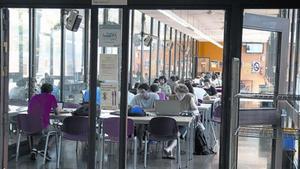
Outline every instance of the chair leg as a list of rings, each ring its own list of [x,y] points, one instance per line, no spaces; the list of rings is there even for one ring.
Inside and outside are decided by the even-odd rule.
[[[214,128],[214,125],[213,127],[211,120],[210,122],[210,126],[212,130],[214,141],[216,145],[217,141],[217,140]]]
[[[136,169],[137,161],[137,137],[134,137],[134,169]]]
[[[147,160],[146,162],[147,158],[147,149],[148,139],[146,135],[145,139],[145,143],[144,154],[144,168],[146,168]]]
[[[58,147],[59,145],[58,149],[58,153],[57,164],[57,168],[60,168],[60,161],[61,153],[62,141],[62,137],[63,136],[59,135],[59,143]]]
[[[18,161],[19,153],[20,141],[21,137],[21,133],[18,131],[18,138],[17,143],[16,156],[16,161]]]
[[[177,156],[178,168],[180,169],[181,167],[181,154],[180,139],[178,135],[177,140]]]
[[[100,169],[103,169],[104,161],[104,148],[105,150],[104,145],[104,137],[105,136],[101,135],[101,144],[100,157],[100,161],[101,159],[100,163],[100,167],[101,165]]]
[[[47,135],[45,146],[44,152],[43,163],[44,165],[46,162],[46,158],[48,147],[48,145],[50,134],[49,132]]]

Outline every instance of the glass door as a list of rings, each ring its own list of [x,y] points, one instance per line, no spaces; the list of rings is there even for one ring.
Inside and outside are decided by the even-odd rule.
[[[277,137],[280,132],[280,112],[278,109],[278,104],[277,99],[279,95],[287,93],[288,82],[287,78],[288,42],[289,20],[268,14],[264,15],[260,14],[245,13],[244,15],[241,54],[240,81],[240,87],[239,94],[235,95],[239,98],[239,120],[238,122],[239,126],[236,132],[238,139],[238,153],[237,168],[281,168],[282,155],[281,148],[282,140]],[[279,10],[274,10],[272,14],[279,15]],[[263,13],[261,9],[260,13]]]

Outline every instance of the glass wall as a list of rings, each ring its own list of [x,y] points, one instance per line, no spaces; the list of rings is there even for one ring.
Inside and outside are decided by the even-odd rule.
[[[141,82],[141,36],[142,26],[141,28],[142,22],[142,13],[136,10],[134,10],[134,16],[133,41],[133,48],[132,67],[132,83]]]
[[[9,64],[9,105],[27,105],[29,94],[28,84],[29,70],[29,9],[9,9],[10,15],[10,25],[9,29],[10,35],[9,34],[10,40],[9,49],[10,53]]]
[[[81,91],[86,87],[86,85],[84,81],[84,54],[85,56],[84,49],[84,37],[85,23],[84,19],[85,13],[84,15],[84,10],[78,10],[79,14],[83,16],[83,20],[81,22],[79,29],[75,32],[65,29],[65,51],[64,56],[65,58],[64,63],[65,61],[64,70],[64,84],[63,82],[64,88],[63,97],[63,101],[67,102],[80,103],[82,102],[82,95]]]
[[[158,59],[157,61],[158,51],[158,21],[154,19],[153,20],[153,33],[151,50],[152,48],[151,55],[151,82],[153,82],[153,81],[157,76],[157,63]]]
[[[142,66],[143,78],[143,82],[148,83],[149,83],[149,79],[150,63],[150,47],[151,43],[147,43],[146,38],[147,38],[152,35],[150,35],[151,22],[151,18],[149,16],[145,15],[144,14],[145,19],[144,23],[143,38],[143,57],[142,56],[143,62]]]
[[[61,10],[59,9],[35,9],[35,31],[36,29],[35,38],[35,52],[34,61],[35,67],[33,76],[36,83],[34,86],[36,93],[40,93],[40,88],[43,83],[48,83],[52,84],[54,89],[53,94],[57,100],[61,100],[60,97],[61,59],[61,24],[60,26]]]

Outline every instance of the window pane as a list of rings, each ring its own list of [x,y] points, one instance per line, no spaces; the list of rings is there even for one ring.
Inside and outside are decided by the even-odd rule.
[[[157,60],[157,48],[158,42],[157,38],[158,30],[158,22],[157,20],[153,20],[153,34],[154,36],[152,42],[152,48],[151,65],[151,82],[153,82],[153,80],[158,76],[156,76]]]
[[[143,79],[145,83],[148,83],[149,81],[149,76],[150,60],[150,44],[148,44],[144,43],[143,50],[144,48],[143,55],[143,72],[142,70],[143,74]],[[145,36],[143,37],[144,39],[148,37],[150,33],[151,18],[150,17],[145,15],[145,21],[144,28]]]
[[[171,54],[170,58],[171,56],[171,66],[170,64],[171,67],[170,72],[170,76],[175,75],[174,66],[174,61],[175,55],[174,57],[175,51],[175,29],[172,29],[172,39],[171,37],[172,41],[172,46],[171,51],[170,55]]]
[[[171,48],[169,47],[171,47],[170,34],[170,27],[167,26],[165,38],[166,43],[165,52],[165,76],[168,77],[169,77],[169,52]]]
[[[9,50],[10,54],[9,63],[9,104],[22,104],[27,105],[28,95],[28,88],[29,66],[29,29],[28,31],[29,25],[29,9],[9,9],[10,15],[10,22],[9,33],[10,39]]]
[[[133,84],[137,82],[140,82],[141,76],[141,25],[142,13],[136,10],[134,12],[134,26],[133,43],[134,47],[133,48],[132,73],[132,80]]]
[[[60,74],[61,70],[60,65],[61,67],[61,50],[60,48],[61,44],[61,40],[60,17],[61,11],[58,9],[36,9],[36,23],[35,28],[36,32],[35,41],[36,43],[35,64],[36,71],[34,77],[36,78],[37,82],[36,90],[39,91],[40,86],[44,83],[51,83],[54,88],[53,94],[59,101]]]
[[[164,64],[163,66],[164,62],[163,64],[164,56],[164,30],[165,26],[164,26],[165,24],[161,22],[160,23],[160,39],[159,54],[159,58],[158,63],[159,67],[158,71],[159,69],[159,74],[158,74],[159,76],[163,75],[163,68]]]
[[[109,8],[108,11],[108,23],[111,24],[119,24],[119,9],[115,8]]]
[[[84,21],[84,10],[78,10],[79,14],[83,16],[83,19],[77,32],[70,31],[65,29],[65,61],[64,80],[64,84],[63,99],[65,102],[80,103],[82,102],[82,96],[81,92],[86,86],[85,82],[84,81],[84,26],[85,28]]]

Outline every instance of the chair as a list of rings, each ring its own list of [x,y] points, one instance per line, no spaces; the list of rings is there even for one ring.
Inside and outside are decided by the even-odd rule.
[[[177,141],[177,151],[176,156],[177,154],[177,160],[178,168],[181,168],[181,164],[180,145],[180,138],[178,132],[178,127],[176,122],[173,118],[167,117],[155,117],[150,120],[147,133],[146,135],[145,142],[144,162],[144,166],[146,169],[147,161],[147,149],[148,139],[156,141],[167,141],[176,139]]]
[[[213,123],[220,124],[221,122],[221,116],[222,108],[221,104],[218,104],[215,108],[212,113],[212,117],[211,120]],[[214,140],[216,144],[217,142],[217,140],[214,128],[211,123],[210,123],[213,134]]]
[[[32,136],[37,134],[42,133],[43,129],[44,129],[42,125],[41,121],[39,117],[33,116],[26,114],[18,114],[17,117],[17,123],[18,137],[17,144],[16,157],[16,161],[18,161],[19,154],[19,150],[21,138],[21,134],[22,135]],[[49,138],[51,135],[55,135],[57,138],[57,132],[55,131],[48,131],[47,134],[44,152],[47,152]],[[46,161],[46,154],[48,153],[44,153],[43,162],[44,165]]]
[[[101,140],[102,140],[102,144],[101,159],[101,163],[102,167],[100,168],[103,168],[104,154],[104,136],[106,133],[107,137],[106,138],[112,142],[118,143],[119,141],[119,136],[120,130],[119,132],[120,125],[119,127],[120,122],[120,118],[118,117],[109,117],[111,118],[107,118],[103,119],[103,128]],[[134,169],[136,169],[137,159],[137,139],[134,135],[134,123],[132,119],[128,119],[127,126],[127,139],[132,138],[133,136],[134,144]]]
[[[59,168],[61,151],[62,139],[63,138],[67,140],[76,141],[76,153],[77,151],[77,145],[78,141],[85,142],[89,141],[88,140],[89,127],[88,122],[88,117],[80,116],[71,116],[69,117],[68,117],[63,120],[63,124],[59,138],[59,148],[58,155],[57,168]]]
[[[156,93],[159,95],[159,100],[168,100],[168,98],[164,92],[160,92]]]

